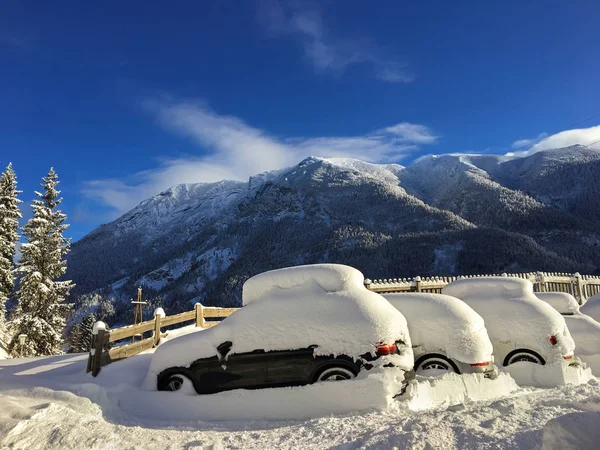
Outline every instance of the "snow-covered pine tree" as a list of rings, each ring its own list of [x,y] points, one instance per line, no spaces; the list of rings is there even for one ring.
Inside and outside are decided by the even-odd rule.
[[[19,238],[18,231],[18,221],[21,216],[18,204],[22,202],[16,196],[22,192],[17,190],[17,182],[16,175],[10,162],[5,171],[0,177],[0,328],[4,327],[4,323],[6,315],[6,302],[13,292],[15,279],[14,272],[14,261],[17,243]]]
[[[9,350],[14,354],[20,354],[20,349],[18,337],[22,333],[28,335],[23,351],[23,356],[49,355],[62,353],[63,335],[67,314],[72,306],[65,301],[73,285],[71,281],[58,281],[66,273],[66,262],[64,258],[70,248],[70,240],[64,237],[66,215],[56,208],[63,201],[59,196],[57,175],[52,168],[43,180],[43,193],[36,192],[38,198],[32,202],[33,216],[23,228],[23,233],[27,241],[21,247],[21,257],[18,263],[17,270],[22,276],[16,296],[18,303],[11,325],[12,339]]]
[[[82,333],[81,328],[81,324],[77,322],[71,329],[68,336],[67,342],[69,345],[68,353],[81,353],[80,345],[81,347],[81,337]]]
[[[81,333],[78,347],[80,352],[89,352],[90,348],[92,334],[94,325],[96,321],[96,317],[92,314],[87,314],[83,319],[80,326]]]

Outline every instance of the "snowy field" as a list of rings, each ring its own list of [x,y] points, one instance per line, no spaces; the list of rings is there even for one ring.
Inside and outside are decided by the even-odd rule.
[[[600,438],[596,424],[600,415],[600,384],[594,377],[580,384],[546,389],[518,388],[506,373],[496,381],[484,380],[474,375],[460,377],[452,374],[434,383],[423,380],[410,386],[404,399],[381,402],[382,387],[393,385],[394,379],[383,379],[378,375],[336,383],[334,388],[344,392],[344,383],[355,383],[338,402],[349,411],[359,403],[368,410],[331,414],[321,410],[322,417],[299,420],[255,419],[271,411],[308,411],[315,406],[297,403],[302,395],[311,398],[324,392],[310,390],[317,386],[276,389],[265,391],[234,391],[208,396],[187,395],[183,393],[146,391],[141,388],[152,354],[148,352],[105,367],[96,379],[85,373],[86,355],[66,355],[50,357],[0,360],[0,448],[31,449],[58,448],[68,449],[165,448],[171,449],[272,448],[329,448],[344,449],[367,448],[472,448],[592,448],[591,443]]]

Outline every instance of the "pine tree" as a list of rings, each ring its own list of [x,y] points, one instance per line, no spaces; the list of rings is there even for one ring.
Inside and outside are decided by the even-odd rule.
[[[0,178],[0,327],[3,327],[6,315],[6,302],[13,292],[15,279],[14,272],[14,261],[17,243],[19,238],[18,231],[18,221],[21,216],[18,204],[22,202],[16,196],[22,192],[17,190],[17,184],[16,175],[10,163]]]
[[[93,327],[96,321],[96,317],[92,314],[87,314],[83,319],[81,323],[81,333],[79,341],[79,352],[89,352],[90,348]]]
[[[82,333],[81,328],[81,324],[77,322],[71,329],[68,336],[68,340],[69,348],[68,353],[81,353],[81,337]]]
[[[22,276],[16,296],[18,303],[11,325],[13,337],[9,348],[13,354],[21,353],[17,337],[22,333],[28,336],[21,356],[32,356],[58,354],[62,353],[63,335],[67,314],[72,306],[65,301],[73,285],[71,281],[58,281],[66,273],[66,262],[65,258],[70,246],[70,239],[63,237],[63,232],[69,227],[65,223],[66,215],[56,208],[62,201],[56,188],[58,184],[56,172],[51,168],[47,177],[43,178],[43,193],[35,192],[38,198],[32,202],[33,216],[23,228],[23,233],[27,241],[21,248],[21,257],[18,263],[17,270]]]

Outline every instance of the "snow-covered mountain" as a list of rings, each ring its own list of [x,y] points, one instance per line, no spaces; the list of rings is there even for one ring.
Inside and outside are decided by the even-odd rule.
[[[295,166],[251,177],[248,182],[223,181],[218,183],[178,185],[147,200],[112,223],[100,227],[73,245],[69,260],[69,275],[77,284],[75,295],[101,289],[129,299],[141,283],[150,295],[160,295],[171,309],[189,309],[189,301],[201,300],[207,304],[238,305],[242,282],[253,274],[278,267],[328,261],[353,265],[371,277],[401,277],[418,275],[533,270],[597,272],[600,259],[600,218],[599,207],[600,152],[577,146],[534,154],[528,158],[514,159],[499,156],[451,155],[423,158],[407,168],[395,164],[379,165],[351,159],[309,157]]]

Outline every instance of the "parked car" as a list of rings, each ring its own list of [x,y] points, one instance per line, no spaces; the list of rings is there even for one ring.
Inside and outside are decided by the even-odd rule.
[[[173,339],[158,347],[152,358],[147,381],[159,390],[169,391],[190,390],[190,385],[200,395],[241,388],[248,389],[304,385],[317,382],[347,380],[356,376],[359,372],[377,367],[387,370],[392,366],[408,372],[413,367],[413,354],[405,317],[381,296],[365,289],[362,275],[358,270],[343,265],[323,264],[282,269],[260,274],[248,280],[244,286],[244,307],[240,309],[212,328]]]
[[[564,316],[569,330],[575,342],[577,350],[578,357],[591,368],[594,374],[600,375],[600,323],[589,316],[581,312],[577,300],[571,295],[567,293],[550,292],[548,293],[536,293],[537,297],[548,303]]]
[[[407,320],[415,361],[415,370],[417,374],[428,375],[440,371],[460,373],[484,373],[488,378],[498,373],[493,361],[493,347],[486,330],[483,318],[465,303],[457,298],[448,295],[428,293],[391,293],[382,295],[404,315]]]
[[[547,303],[564,316],[569,316],[579,312],[579,305],[576,299],[571,294],[560,292],[539,292],[534,294],[540,299]]]
[[[561,361],[569,365],[580,364],[574,356],[575,345],[563,317],[549,305],[535,296],[532,282],[523,279],[503,277],[479,277],[457,280],[444,287],[442,292],[459,298],[470,306],[483,317],[493,345],[496,361],[504,366],[523,361],[543,365],[547,363]]]

